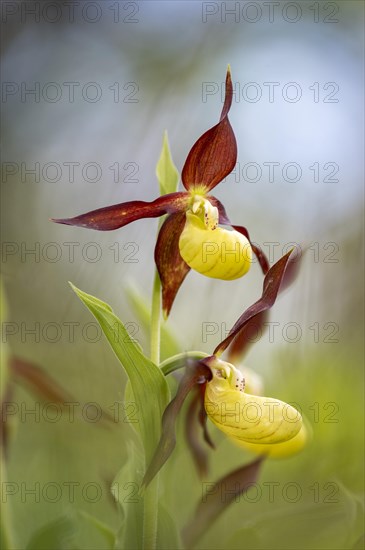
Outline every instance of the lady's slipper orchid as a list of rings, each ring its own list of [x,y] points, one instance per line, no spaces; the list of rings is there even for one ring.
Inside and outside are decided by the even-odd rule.
[[[245,381],[241,372],[229,363],[217,359],[209,364],[213,377],[207,384],[205,395],[205,410],[211,421],[222,431],[232,438],[249,443],[264,444],[282,443],[291,439],[299,432],[302,424],[301,415],[292,407],[281,401],[267,397],[255,396],[245,393]]]
[[[190,422],[196,407],[197,401],[200,396],[202,407],[199,412],[199,420],[204,432],[204,438],[209,445],[213,446],[206,429],[207,417],[222,431],[237,444],[257,446],[256,450],[260,455],[260,449],[264,449],[261,454],[265,455],[268,448],[286,444],[297,439],[301,445],[305,438],[305,434],[302,430],[302,417],[296,409],[280,400],[248,394],[245,390],[245,381],[242,373],[231,364],[221,360],[220,355],[259,317],[261,323],[265,312],[273,306],[281,288],[286,284],[285,275],[288,266],[290,269],[292,250],[271,267],[264,279],[262,297],[246,310],[235,323],[228,335],[215,349],[212,355],[188,364],[175,397],[167,407],[163,415],[161,440],[145,476],[144,483],[148,484],[171,454],[175,445],[175,435],[174,428],[177,415],[184,401],[191,390],[198,389],[197,398],[192,402],[193,406],[189,408]],[[199,470],[205,471],[205,459],[194,438],[189,438],[194,444]]]
[[[208,193],[234,169],[237,157],[237,147],[235,137],[228,118],[228,113],[231,107],[233,92],[230,70],[228,68],[225,86],[225,99],[219,122],[200,137],[190,150],[182,171],[182,182],[186,191],[167,194],[151,202],[133,201],[98,209],[72,218],[62,219],[53,219],[54,222],[104,231],[117,229],[139,219],[159,217],[168,214],[160,229],[155,249],[155,260],[162,284],[162,296],[164,315],[168,315],[180,286],[191,268],[209,277],[229,280],[238,278],[244,275],[250,267],[253,251],[256,255],[265,274],[270,266],[265,256],[250,240],[249,234],[244,227],[232,225],[221,203]],[[218,224],[232,226],[232,230],[221,228]]]

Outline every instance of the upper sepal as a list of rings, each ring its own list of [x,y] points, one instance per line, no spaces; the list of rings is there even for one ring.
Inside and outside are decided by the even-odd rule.
[[[189,190],[197,189],[203,192],[207,192],[213,188],[229,174],[233,169],[236,163],[237,157],[237,146],[235,137],[232,128],[228,119],[228,113],[232,104],[233,90],[231,76],[229,69],[226,76],[225,91],[225,99],[219,123],[202,135],[193,146],[189,153],[184,165],[182,172],[182,181],[185,188]]]
[[[103,231],[107,231],[117,229],[142,218],[152,218],[159,217],[165,214],[184,211],[188,203],[189,199],[188,195],[183,192],[177,192],[164,195],[151,202],[139,201],[131,201],[98,209],[72,218],[60,219],[52,219],[53,222],[69,225],[83,227]]]

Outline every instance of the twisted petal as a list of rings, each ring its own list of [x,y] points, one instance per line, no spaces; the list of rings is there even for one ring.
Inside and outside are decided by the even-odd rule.
[[[291,250],[270,268],[264,279],[263,290],[261,298],[246,310],[236,322],[225,339],[218,345],[214,351],[214,355],[220,355],[230,345],[233,340],[246,325],[255,317],[265,311],[271,308],[274,304],[278,295],[282,281],[293,250]]]
[[[236,140],[232,128],[228,119],[228,114],[232,102],[233,90],[230,71],[228,70],[226,75],[225,94],[225,100],[219,123],[201,136],[192,147],[185,162],[182,172],[182,181],[185,188],[189,190],[196,189],[204,193],[212,189],[232,171],[236,163],[237,157],[237,149]]]
[[[162,418],[162,434],[157,448],[151,462],[148,467],[143,480],[143,485],[147,486],[152,480],[167,460],[173,451],[176,443],[175,426],[177,416],[186,398],[191,390],[198,384],[202,384],[211,379],[212,376],[210,368],[204,364],[204,361],[210,362],[208,357],[206,360],[194,361],[188,367],[179,385],[177,393],[175,397],[166,408]]]
[[[249,320],[235,338],[229,348],[228,360],[233,363],[237,363],[247,351],[251,344],[257,342],[261,337],[268,325],[269,314],[269,310],[265,310],[253,317]],[[286,267],[279,290],[281,292],[291,285],[296,279],[298,275],[302,258],[302,247],[297,245],[293,250]]]
[[[219,216],[219,223],[223,225],[229,225],[247,238],[251,245],[252,249],[258,260],[263,273],[266,274],[270,267],[269,262],[266,256],[262,250],[251,241],[248,231],[245,227],[241,226],[233,225],[229,219],[227,214],[223,205],[219,200],[212,196],[208,196],[207,198],[212,204],[218,208]]]
[[[203,431],[203,436],[205,441],[213,450],[215,447],[209,435],[206,423],[207,417],[204,405],[204,396],[206,384],[201,384],[197,388],[188,408],[185,423],[185,434],[189,449],[191,451],[193,459],[200,477],[206,476],[208,472],[208,459],[205,446],[201,445],[201,431]]]
[[[185,210],[189,200],[188,194],[184,192],[178,192],[161,196],[157,199],[151,202],[137,201],[131,201],[98,209],[72,218],[58,219],[52,219],[53,222],[69,225],[83,227],[103,231],[113,230],[122,227],[139,219],[159,217],[167,213],[173,213]]]
[[[155,249],[155,260],[161,281],[162,285],[162,297],[163,311],[166,318],[168,316],[177,293],[182,283],[190,268],[181,257],[179,250],[179,239],[185,223],[185,211],[170,215],[164,222],[159,233]]]
[[[16,378],[19,383],[27,388],[34,394],[46,402],[58,403],[61,407],[66,405],[71,402],[75,402],[75,398],[55,380],[41,367],[27,360],[15,356],[10,359],[11,372]],[[115,422],[114,417],[102,408],[102,421]]]
[[[200,498],[192,519],[184,528],[182,534],[184,543],[186,548],[194,548],[198,540],[212,525],[218,517],[232,503],[237,501],[238,497],[250,489],[257,481],[263,461],[263,457],[259,457],[253,461],[238,468],[221,478],[214,484],[208,484],[203,498]]]
[[[236,364],[238,363],[248,350],[252,344],[256,343],[261,337],[267,325],[269,314],[267,310],[266,310],[251,318],[234,339],[229,347],[227,358],[229,362]]]

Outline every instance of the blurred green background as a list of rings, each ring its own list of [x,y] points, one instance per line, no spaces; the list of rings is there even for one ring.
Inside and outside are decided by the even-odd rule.
[[[288,243],[297,242],[308,248],[297,283],[276,303],[268,332],[250,351],[245,363],[264,377],[266,394],[299,404],[313,426],[313,441],[300,456],[265,464],[260,482],[263,495],[254,502],[242,499],[230,507],[199,543],[201,548],[361,548],[359,510],[363,486],[363,85],[364,7],[360,1],[333,2],[106,2],[4,2],[2,42],[2,277],[10,311],[1,342],[9,344],[13,353],[41,366],[81,404],[94,403],[113,414],[120,410],[119,423],[91,422],[78,405],[73,423],[67,413],[54,422],[39,398],[18,385],[13,396],[14,407],[7,415],[12,428],[2,500],[7,501],[18,548],[24,548],[33,533],[51,520],[82,509],[116,529],[119,516],[109,486],[125,460],[131,429],[122,404],[126,377],[92,319],[68,286],[67,280],[108,302],[148,353],[148,341],[125,292],[132,285],[150,300],[156,220],[143,220],[116,232],[101,233],[49,223],[49,217],[68,217],[105,205],[136,199],[151,200],[159,194],[155,171],[164,129],[168,130],[172,153],[179,172],[194,141],[219,118],[226,65],[230,62],[236,91],[230,118],[238,141],[238,168],[215,190],[233,221],[249,228],[251,236],[276,261],[287,249]],[[196,349],[210,353],[244,309],[259,297],[262,277],[256,264],[245,279],[227,283],[189,274],[178,295],[168,323],[176,335],[180,351]],[[190,518],[203,491],[181,433],[176,451],[164,472],[164,500],[181,527]],[[219,446],[212,458],[211,482],[249,458],[210,429]],[[87,526],[76,535],[78,548],[105,548],[105,539]],[[297,502],[284,488],[290,481],[303,492]],[[272,502],[265,482],[279,484]],[[39,176],[26,173],[39,163]],[[268,163],[275,163],[274,177],[270,177]],[[34,88],[36,95],[24,93]]]

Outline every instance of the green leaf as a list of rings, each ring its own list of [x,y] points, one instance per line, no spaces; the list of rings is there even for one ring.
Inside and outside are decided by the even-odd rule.
[[[177,550],[183,548],[181,540],[177,526],[167,509],[162,503],[159,503],[158,523],[157,542],[156,547],[160,550],[168,550],[172,549]]]
[[[2,346],[2,352],[0,358],[0,402],[2,399],[8,386],[9,372],[9,356],[10,354],[9,345],[5,339],[3,339]],[[7,320],[7,311],[8,311],[6,298],[1,278],[0,279],[0,322],[2,327]]]
[[[123,520],[121,527],[117,535],[115,548],[119,550],[130,548],[141,549],[143,544],[143,528],[144,512],[143,499],[140,492],[144,466],[143,461],[143,453],[131,440],[127,446],[127,459],[115,478],[112,485],[112,492],[121,509]]]
[[[70,510],[70,512],[51,521],[43,526],[34,533],[26,546],[26,550],[50,550],[54,549],[61,550],[74,550],[85,547],[85,541],[90,540],[94,542],[95,546],[108,550],[114,549],[115,536],[112,530],[102,522],[93,516],[82,510]]]
[[[140,490],[143,474],[143,457],[140,449],[131,441],[128,446],[127,460],[115,478],[112,485],[112,491],[122,510],[123,514],[123,522],[121,528],[118,533],[115,547],[117,550],[132,549],[143,549],[143,534],[144,504],[143,497]],[[180,538],[176,524],[165,507],[159,502],[158,507],[157,548],[160,550],[180,549],[182,547]]]
[[[161,153],[156,167],[156,175],[158,179],[160,187],[160,194],[163,195],[175,192],[177,189],[177,187],[179,176],[177,169],[173,162],[169,146],[167,131],[165,131]]]
[[[140,348],[130,337],[123,324],[113,312],[109,305],[94,297],[78,289],[72,283],[71,286],[80,299],[91,312],[99,323],[113,350],[126,372],[130,381],[138,411],[138,420],[145,453],[146,463],[150,461],[159,440],[161,429],[161,418],[170,398],[168,385],[162,372],[154,363],[143,354]]]
[[[26,550],[48,550],[52,549],[63,550],[75,550],[74,539],[76,532],[76,527],[73,521],[67,516],[63,516],[48,523],[44,526],[36,531],[31,538],[26,547]]]
[[[109,526],[102,522],[100,520],[88,513],[83,510],[77,510],[78,534],[82,533],[82,529],[87,530],[89,538],[91,534],[95,544],[98,539],[102,545],[103,550],[113,550],[115,543],[115,535]]]

